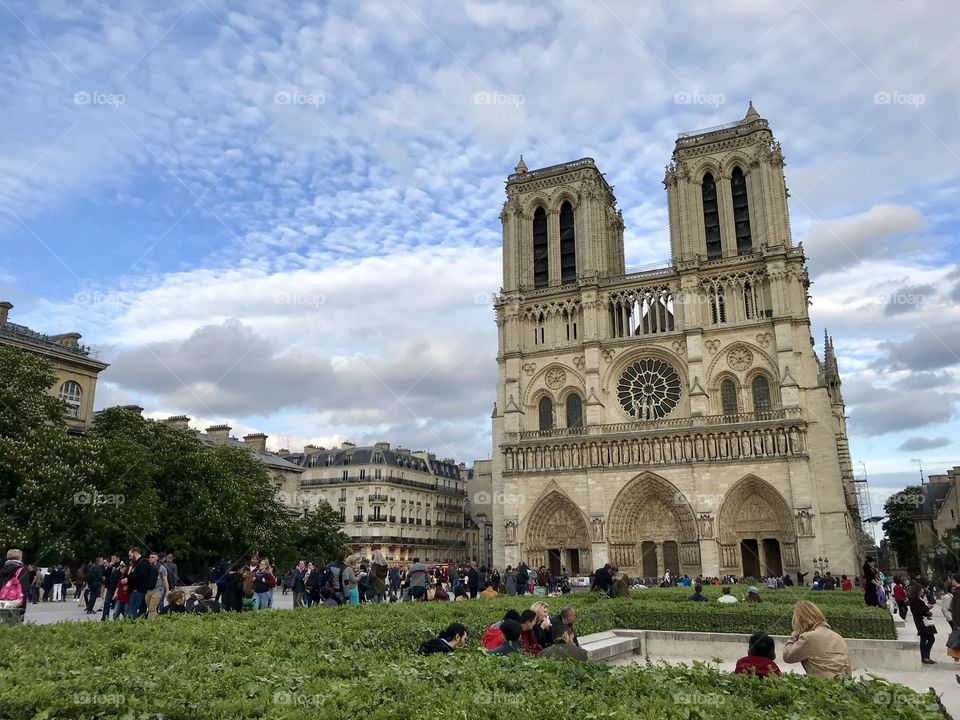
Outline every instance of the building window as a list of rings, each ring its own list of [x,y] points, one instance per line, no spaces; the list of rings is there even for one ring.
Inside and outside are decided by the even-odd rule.
[[[348,474],[348,470],[343,470],[342,473],[342,479],[343,481],[347,481],[349,476]]]
[[[534,340],[534,345],[543,345],[545,341],[545,323],[546,319],[544,314],[542,312],[533,318]]]
[[[712,174],[707,173],[702,180],[702,200],[706,241],[707,259],[716,259],[722,256],[721,236],[716,183]]]
[[[82,396],[81,387],[77,382],[71,380],[63,383],[60,388],[58,394],[59,398],[67,404],[67,408],[64,414],[68,417],[75,418],[80,418],[81,394]]]
[[[549,282],[547,224],[547,216],[545,210],[539,206],[534,213],[533,222],[533,256],[534,284],[535,288],[546,287]]]
[[[340,490],[340,502],[346,502],[347,500],[347,490],[344,488]]]
[[[553,411],[553,401],[548,397],[542,397],[539,402],[538,408],[539,412],[539,430],[543,431],[552,430],[554,426]]]
[[[567,201],[561,205],[559,218],[560,242],[561,280],[564,283],[576,281],[576,257],[574,215],[571,203]]]
[[[339,509],[339,514],[341,523],[346,521],[346,510],[345,506],[341,506]]]
[[[769,384],[766,377],[759,375],[752,380],[752,389],[754,412],[759,413],[771,411],[772,407]]]
[[[376,470],[375,468],[375,479],[378,480],[382,479],[382,473],[381,469],[377,468]]]
[[[721,393],[722,413],[725,415],[735,415],[739,413],[736,385],[732,380],[726,379],[721,384],[720,389]]]
[[[363,505],[356,505],[355,519],[354,517],[355,522],[363,522]]]
[[[580,396],[575,393],[571,393],[566,400],[566,415],[568,428],[579,428],[583,426],[582,407],[582,402]]]
[[[726,323],[725,300],[725,287],[718,285],[713,285],[709,291],[709,300],[711,315],[712,324],[719,324]]]
[[[365,480],[365,469],[360,469],[359,474],[360,481],[361,480]]]
[[[737,249],[738,255],[747,254],[752,251],[752,243],[749,216],[747,192],[745,177],[741,168],[735,167],[731,176],[731,189]]]

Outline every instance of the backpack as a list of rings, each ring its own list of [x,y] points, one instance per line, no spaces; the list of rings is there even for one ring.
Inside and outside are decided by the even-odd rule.
[[[22,586],[20,582],[20,577],[25,567],[21,565],[10,579],[5,583],[0,591],[0,600],[22,602],[24,598]]]
[[[325,567],[320,579],[319,588],[329,586],[333,591],[333,570],[336,564],[332,563]],[[347,567],[344,565],[338,569],[339,592],[343,593],[347,591],[343,586],[343,576]]]

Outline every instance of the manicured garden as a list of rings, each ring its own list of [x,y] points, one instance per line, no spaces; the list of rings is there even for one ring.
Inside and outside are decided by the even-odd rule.
[[[724,673],[708,667],[578,665],[523,657],[497,658],[482,654],[475,642],[484,628],[510,607],[523,608],[533,600],[529,597],[458,603],[433,603],[161,618],[155,621],[70,623],[0,629],[0,718],[308,718],[518,718],[522,717],[591,718],[823,718],[928,718],[936,715],[932,699],[880,680],[825,682],[799,675],[763,680]],[[634,600],[613,600],[577,593],[570,600],[579,609],[575,628],[582,635],[615,627],[649,627],[654,620],[671,629],[710,629],[704,617],[724,617],[727,631],[780,630],[762,625],[781,616],[789,627],[788,594],[753,607],[680,602],[679,590],[655,590]],[[467,625],[473,637],[469,647],[449,656],[419,657],[417,645],[454,620]],[[834,626],[880,628],[847,598],[830,596],[821,605]],[[565,599],[549,598],[551,609],[559,610]]]

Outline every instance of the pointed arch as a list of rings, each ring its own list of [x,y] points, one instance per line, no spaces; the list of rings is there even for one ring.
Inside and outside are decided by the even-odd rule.
[[[706,255],[708,260],[715,259],[722,257],[722,251],[718,194],[718,187],[713,174],[707,171],[701,181],[701,194],[706,246],[705,247]]]
[[[560,206],[559,216],[561,283],[575,282],[577,276],[576,255],[575,220],[573,203],[566,199]]]
[[[717,516],[718,539],[720,546],[720,573],[731,573],[741,577],[757,577],[795,571],[799,568],[796,527],[792,511],[781,493],[767,481],[751,474],[738,480],[726,494]]]
[[[522,525],[524,543],[521,551],[530,568],[548,567],[554,560],[565,566],[578,565],[586,568],[590,567],[589,557],[591,541],[586,518],[581,509],[552,482],[524,518]]]
[[[737,164],[731,172],[730,177],[731,194],[737,254],[742,255],[753,252],[748,202],[747,181],[743,169]]]
[[[549,253],[547,212],[542,204],[534,210],[532,221],[533,243],[532,247],[533,257],[533,279],[535,288],[546,287],[549,283]]]
[[[668,480],[652,473],[643,473],[627,483],[616,496],[610,508],[607,535],[610,546],[611,561],[625,572],[646,577],[659,576],[668,568],[673,573],[695,576],[701,573],[698,529],[693,509],[684,494]]]

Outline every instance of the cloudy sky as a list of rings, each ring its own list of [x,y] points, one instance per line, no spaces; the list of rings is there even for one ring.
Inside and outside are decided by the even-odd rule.
[[[490,455],[489,417],[494,397],[496,336],[489,296],[499,288],[502,183],[522,152],[530,168],[591,155],[613,185],[625,218],[628,265],[665,262],[669,254],[663,172],[677,133],[739,119],[752,99],[784,147],[794,239],[806,248],[814,281],[811,313],[819,350],[825,326],[835,338],[849,411],[854,459],[866,463],[877,499],[925,472],[960,464],[957,411],[960,394],[960,274],[957,219],[960,134],[956,8],[951,0],[871,3],[733,1],[718,4],[604,0],[548,3],[395,0],[309,3],[194,1],[0,0],[0,42],[5,70],[0,76],[0,294],[16,304],[11,319],[47,333],[78,330],[111,366],[101,377],[97,406],[137,401],[154,417],[186,412],[198,426],[227,421],[239,432],[267,431],[272,447],[383,439],[467,461]]]

